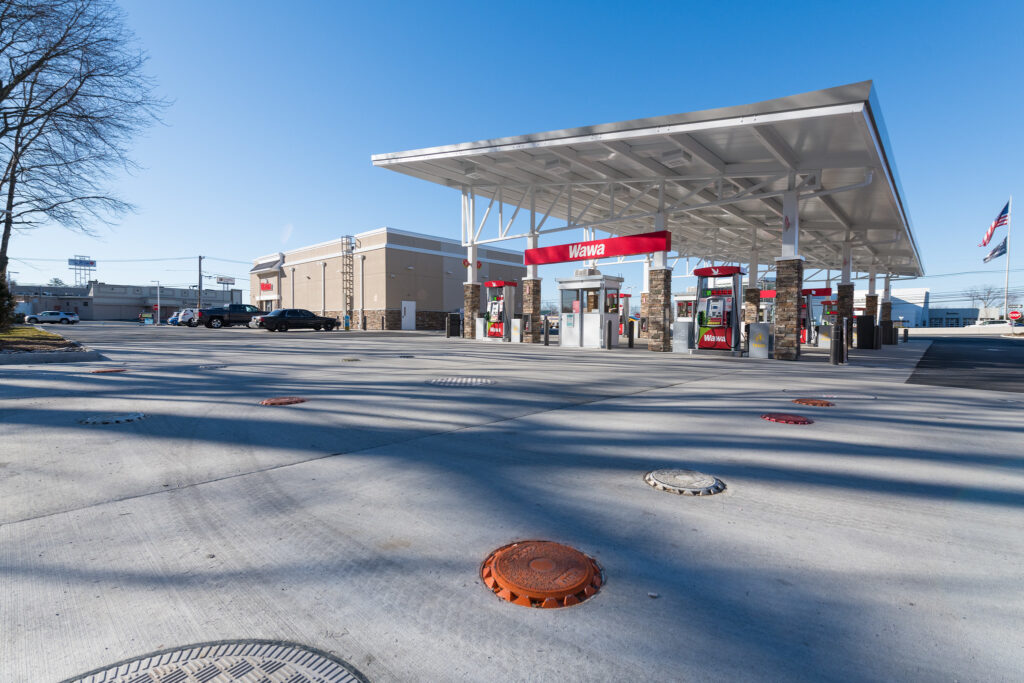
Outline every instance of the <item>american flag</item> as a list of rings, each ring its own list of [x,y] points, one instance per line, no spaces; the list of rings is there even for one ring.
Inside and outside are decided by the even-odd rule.
[[[984,247],[988,245],[997,227],[1008,225],[1009,219],[1009,209],[1010,205],[1009,201],[989,227],[982,242],[978,246]]]

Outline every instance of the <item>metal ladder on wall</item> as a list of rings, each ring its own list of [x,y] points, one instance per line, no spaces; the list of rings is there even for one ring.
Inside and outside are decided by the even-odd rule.
[[[352,315],[352,309],[354,297],[354,238],[351,236],[342,236],[341,241],[342,248],[341,265],[342,289],[344,306],[343,315]],[[355,321],[353,320],[351,325],[355,326]]]

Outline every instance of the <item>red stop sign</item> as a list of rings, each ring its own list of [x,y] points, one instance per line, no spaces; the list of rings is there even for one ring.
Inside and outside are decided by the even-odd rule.
[[[153,305],[153,310],[155,311],[159,310],[159,306],[157,305]]]
[[[1022,315],[1021,311],[1011,311],[1009,314],[1010,319],[1015,320],[1019,320],[1022,316]]]

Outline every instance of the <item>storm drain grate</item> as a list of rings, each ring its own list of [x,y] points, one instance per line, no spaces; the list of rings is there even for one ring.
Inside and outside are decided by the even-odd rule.
[[[291,405],[306,402],[307,399],[294,396],[287,396],[283,397],[273,397],[260,401],[260,405],[265,406],[276,406]]]
[[[398,358],[405,359],[410,359],[414,358],[414,355],[398,355]]]
[[[495,380],[489,378],[473,377],[444,377],[429,380],[429,384],[437,386],[456,387],[463,386],[487,386],[496,384]]]
[[[787,424],[802,425],[806,425],[813,424],[814,421],[806,417],[798,415],[781,413],[769,413],[761,415],[762,419],[772,422]]]
[[[365,677],[351,665],[327,653],[293,643],[264,641],[233,641],[191,645],[173,650],[158,652],[122,662],[67,680],[62,683],[200,683],[215,681],[219,683],[290,683],[318,681],[336,683],[366,683]]]
[[[511,544],[495,550],[484,562],[481,568],[481,577],[487,587],[500,598],[521,606],[544,608],[557,608],[575,605],[595,595],[602,586],[603,580],[600,568],[594,559],[571,547],[550,541],[529,540]]]
[[[145,414],[141,413],[132,413],[121,415],[95,416],[83,418],[78,421],[80,424],[91,425],[100,424],[104,425],[109,424],[117,424],[135,422],[145,418]]]
[[[342,361],[345,362],[358,362],[362,359],[356,358],[343,358]]]
[[[812,398],[799,398],[791,401],[796,404],[815,407],[833,407],[836,405],[832,402],[824,399]]]
[[[91,374],[100,374],[119,373],[126,372],[128,368],[112,368],[108,369],[99,369],[91,371]]]
[[[678,469],[663,469],[649,472],[644,475],[645,482],[656,489],[681,495],[698,496],[714,495],[726,489],[725,483],[713,476],[692,470]]]

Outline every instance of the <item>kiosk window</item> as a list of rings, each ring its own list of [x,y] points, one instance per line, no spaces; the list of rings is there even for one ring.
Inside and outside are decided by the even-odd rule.
[[[619,309],[619,289],[606,289],[604,312],[607,313],[617,313]]]
[[[585,303],[583,311],[587,313],[594,313],[600,311],[600,305],[599,301],[600,293],[599,288],[588,289],[582,290],[585,298]]]
[[[578,290],[562,290],[561,295],[561,313],[572,313],[579,312],[578,304],[574,308],[574,303],[578,302]]]

